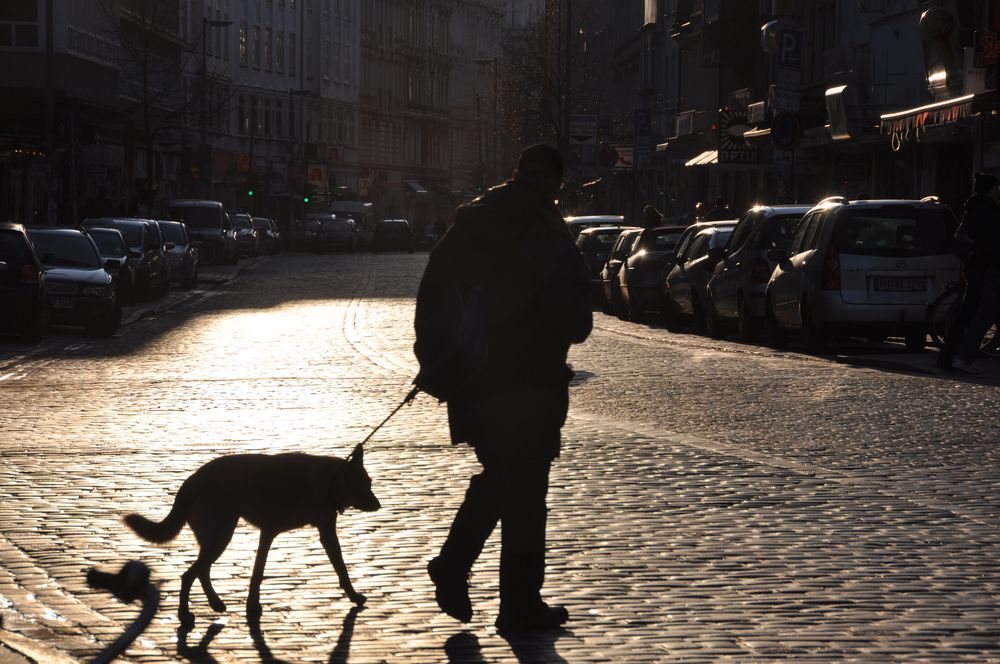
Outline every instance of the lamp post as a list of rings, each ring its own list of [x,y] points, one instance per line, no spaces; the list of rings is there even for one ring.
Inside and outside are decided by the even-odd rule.
[[[497,184],[498,160],[498,136],[499,132],[498,115],[498,58],[476,58],[471,61],[478,65],[492,65],[493,73],[493,149],[490,167],[490,178],[491,186]]]
[[[207,102],[207,28],[212,27],[229,27],[234,21],[209,19],[203,16],[203,27],[201,35],[202,46],[201,53],[201,81],[199,99],[200,134],[199,157],[199,177],[203,185],[206,197],[210,192],[211,183],[209,179],[207,159],[207,112],[206,108]]]

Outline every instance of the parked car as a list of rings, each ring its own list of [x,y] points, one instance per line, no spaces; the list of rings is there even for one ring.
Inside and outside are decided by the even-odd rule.
[[[166,242],[167,258],[171,268],[170,279],[186,289],[194,288],[197,284],[200,264],[198,249],[194,245],[183,223],[170,221],[157,221]]]
[[[375,227],[373,241],[373,252],[378,253],[382,251],[407,251],[414,254],[416,238],[408,220],[404,219],[382,219]]]
[[[275,254],[281,251],[281,243],[280,233],[275,222],[269,218],[261,217],[253,217],[252,222],[258,236],[260,251],[267,254]]]
[[[120,231],[129,246],[130,256],[134,261],[136,278],[134,292],[137,299],[147,299],[151,297],[161,297],[169,288],[169,275],[158,231],[153,229],[155,222],[148,220],[129,218],[97,218],[84,220],[81,225],[86,228],[112,228]]]
[[[643,229],[627,227],[618,237],[601,269],[600,277],[602,292],[602,310],[607,314],[617,314],[624,316],[624,306],[621,299],[619,276],[621,268]]]
[[[359,244],[358,229],[353,219],[345,218],[340,218],[331,213],[309,213],[304,222],[306,249],[321,253],[330,250],[338,250],[356,252]]]
[[[242,213],[238,213],[231,216],[233,227],[236,233],[237,250],[240,255],[245,255],[251,257],[259,256],[260,252],[260,245],[259,236],[254,226],[253,219],[249,214]]]
[[[707,285],[712,276],[716,264],[721,257],[721,250],[728,241],[737,219],[711,222],[700,222],[687,228],[678,242],[673,260],[675,264],[666,278],[663,289],[663,315],[668,328],[675,329],[688,322],[693,322],[699,332],[705,332],[705,304],[707,296]]]
[[[86,229],[87,234],[91,237],[97,247],[102,259],[116,259],[120,265],[116,268],[106,268],[114,280],[122,304],[128,307],[136,303],[136,264],[123,235],[119,229],[94,227]]]
[[[15,334],[29,342],[36,342],[44,335],[49,319],[48,293],[45,272],[24,227],[19,224],[0,222],[0,333]]]
[[[706,303],[706,321],[708,334],[716,336],[735,323],[740,338],[747,340],[754,338],[763,325],[765,289],[777,262],[767,257],[767,252],[774,249],[785,250],[798,222],[811,206],[786,205],[764,206],[751,207],[739,220],[708,285],[708,299]]]
[[[658,226],[643,230],[631,249],[618,275],[621,306],[618,313],[633,321],[638,321],[651,309],[662,309],[661,287],[674,264],[674,251],[686,227],[682,226]]]
[[[624,215],[587,215],[585,216],[574,216],[566,217],[565,221],[572,236],[575,240],[583,229],[588,228],[606,226],[612,226],[623,227],[631,225],[626,222]]]
[[[770,340],[779,345],[789,330],[800,331],[808,349],[820,349],[830,333],[877,338],[897,334],[904,337],[908,351],[919,351],[925,346],[927,333],[926,308],[949,285],[960,281],[959,261],[950,248],[957,223],[949,208],[937,201],[891,200],[849,201],[837,198],[823,201],[806,214],[796,228],[787,250],[773,249],[767,255],[777,263],[765,293],[765,318]]]
[[[623,231],[633,229],[629,227],[611,226],[613,227],[594,227],[583,229],[576,239],[576,245],[583,256],[587,265],[591,281],[592,297],[596,303],[602,301],[602,291],[601,272],[609,256],[614,245]]]
[[[239,256],[235,231],[230,218],[221,202],[207,200],[179,199],[170,201],[169,208],[171,220],[184,223],[191,240],[198,246],[200,260],[206,264],[236,264]]]
[[[27,232],[46,274],[49,307],[53,323],[83,325],[88,331],[103,336],[111,336],[120,326],[122,309],[113,278],[106,268],[119,268],[115,259],[102,259],[94,242],[86,232],[80,229],[60,228],[35,229]]]

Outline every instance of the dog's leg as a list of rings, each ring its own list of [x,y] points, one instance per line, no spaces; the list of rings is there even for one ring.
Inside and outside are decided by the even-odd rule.
[[[327,525],[319,525],[318,528],[322,544],[337,573],[341,586],[351,601],[358,605],[363,605],[366,600],[365,596],[355,591],[349,577],[346,565],[344,561],[335,528],[335,523]]]
[[[182,624],[193,625],[194,619],[188,608],[190,590],[194,579],[198,578],[213,611],[224,612],[227,608],[212,586],[210,574],[212,565],[222,554],[230,542],[238,522],[238,517],[234,515],[230,518],[220,519],[218,515],[212,515],[194,512],[189,518],[189,523],[200,546],[198,558],[182,576],[182,581],[179,614]]]
[[[261,529],[261,535],[250,584],[246,607],[246,613],[248,620],[259,619],[262,613],[262,608],[260,602],[260,589],[263,578],[268,553],[276,533]]]

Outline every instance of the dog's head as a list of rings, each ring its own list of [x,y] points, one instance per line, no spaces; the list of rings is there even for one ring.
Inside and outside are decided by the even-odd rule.
[[[350,459],[341,470],[333,487],[336,503],[341,512],[348,507],[353,507],[362,511],[375,511],[381,508],[380,502],[371,489],[372,481],[364,467],[362,446],[358,445],[351,454]]]

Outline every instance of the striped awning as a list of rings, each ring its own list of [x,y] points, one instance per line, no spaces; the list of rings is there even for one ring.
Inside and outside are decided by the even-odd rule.
[[[982,95],[968,94],[962,96],[892,113],[880,115],[881,134],[893,134],[905,132],[909,130],[956,121],[974,114],[979,110],[974,102]]]
[[[685,162],[685,167],[706,165],[718,163],[718,150],[707,150],[692,158]]]

